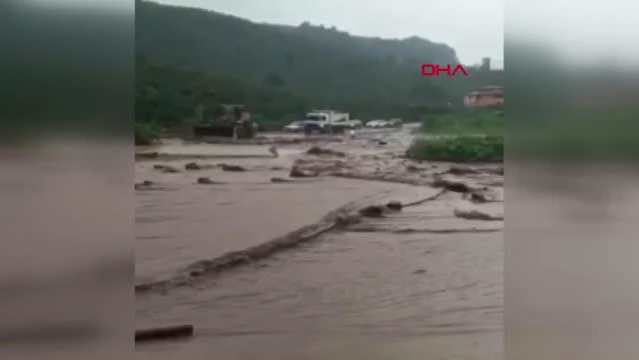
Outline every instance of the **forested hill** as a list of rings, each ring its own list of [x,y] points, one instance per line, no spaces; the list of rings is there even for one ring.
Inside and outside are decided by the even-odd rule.
[[[234,80],[241,89],[230,99],[221,86],[207,93],[220,95],[234,102],[247,104],[254,113],[263,113],[269,117],[281,117],[291,110],[290,104],[280,111],[271,105],[265,112],[261,107],[267,103],[296,99],[295,110],[304,106],[338,108],[362,118],[388,115],[401,116],[417,106],[437,106],[450,101],[460,104],[463,93],[477,86],[494,84],[491,73],[473,75],[466,78],[454,77],[425,78],[420,76],[420,64],[429,62],[442,64],[457,63],[455,52],[451,47],[415,37],[401,40],[393,40],[355,36],[338,30],[304,23],[296,27],[255,23],[241,18],[205,10],[172,6],[136,0],[136,51],[139,59],[138,66],[138,116],[144,116],[147,121],[156,116],[141,92],[153,93],[155,103],[161,97],[170,102],[168,95],[156,92],[157,88],[182,87],[182,94],[191,92],[191,85],[177,82],[160,84],[144,72],[152,63],[154,75],[162,72],[177,73],[163,78],[178,81],[197,78],[193,74],[200,73],[207,78],[208,86],[216,87],[217,80],[211,77],[225,76],[224,84]]]

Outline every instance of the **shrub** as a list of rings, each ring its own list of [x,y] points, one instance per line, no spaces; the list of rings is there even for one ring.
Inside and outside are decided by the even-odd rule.
[[[419,132],[423,133],[434,134],[503,134],[504,130],[504,125],[503,114],[501,110],[487,109],[461,109],[454,112],[444,115],[426,116],[422,121]]]
[[[406,153],[407,157],[418,160],[444,161],[457,162],[502,162],[504,150],[503,135],[458,135],[454,136],[441,136],[430,138],[422,138],[415,141],[409,148]]]
[[[156,142],[159,138],[161,131],[160,127],[152,123],[145,123],[135,122],[134,128],[135,138],[135,145],[150,145]]]

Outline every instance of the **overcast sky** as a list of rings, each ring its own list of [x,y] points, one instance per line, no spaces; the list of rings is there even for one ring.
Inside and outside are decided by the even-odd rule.
[[[492,57],[495,67],[501,67],[503,63],[504,13],[504,0],[333,0],[155,0],[164,3],[209,9],[242,17],[259,22],[298,25],[305,20],[317,25],[335,26],[352,34],[388,38],[402,38],[415,35],[437,42],[443,42],[453,47],[462,63],[469,65],[480,62],[482,57]]]

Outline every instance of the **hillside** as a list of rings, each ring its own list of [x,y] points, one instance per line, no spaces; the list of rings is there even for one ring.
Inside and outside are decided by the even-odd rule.
[[[138,117],[142,116],[147,122],[160,117],[177,119],[193,116],[195,103],[202,104],[189,94],[200,92],[190,88],[208,86],[206,102],[211,104],[225,102],[246,103],[252,111],[278,123],[297,115],[307,107],[328,107],[342,109],[364,119],[380,116],[415,117],[426,107],[437,107],[449,101],[458,104],[465,92],[481,85],[499,83],[493,73],[473,73],[467,78],[425,78],[420,76],[420,63],[457,63],[455,52],[451,47],[415,37],[402,40],[393,40],[355,36],[332,28],[326,28],[304,23],[297,27],[254,23],[237,17],[204,10],[164,5],[138,0],[136,4],[136,41],[138,84]],[[158,113],[158,107],[173,108],[177,113]],[[154,79],[161,72],[163,80]],[[235,90],[225,90],[228,85]],[[160,106],[162,102],[174,103]],[[177,88],[184,89],[178,95]]]

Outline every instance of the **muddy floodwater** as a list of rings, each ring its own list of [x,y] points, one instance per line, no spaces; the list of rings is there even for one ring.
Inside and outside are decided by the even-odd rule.
[[[503,355],[503,169],[492,165],[462,166],[408,161],[401,156],[411,140],[409,129],[390,131],[361,131],[353,138],[291,142],[276,139],[258,144],[185,144],[171,140],[163,146],[138,150],[157,154],[136,162],[137,230],[136,255],[136,320],[138,328],[191,323],[196,328],[192,339],[137,345],[137,359],[263,359],[267,360],[330,359],[501,359]],[[436,184],[443,178],[447,184],[462,184],[471,190],[461,193],[457,186]],[[312,146],[319,146],[325,152],[306,154]],[[400,210],[385,205],[392,201],[403,204]],[[380,214],[363,212],[368,208],[382,209]],[[242,261],[220,261],[229,257],[229,253]],[[269,145],[276,142],[276,157]],[[291,176],[293,167],[302,175]]]

